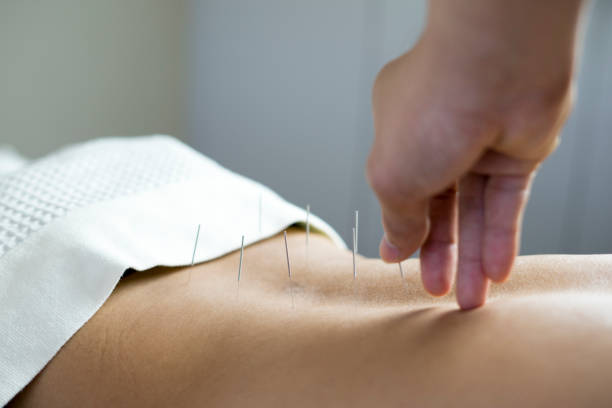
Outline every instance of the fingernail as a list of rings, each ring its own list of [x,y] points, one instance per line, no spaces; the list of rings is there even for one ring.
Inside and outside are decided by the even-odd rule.
[[[384,235],[383,238],[384,249],[384,253],[382,255],[385,260],[391,262],[399,261],[400,255],[400,249],[391,243],[389,241],[386,235]]]

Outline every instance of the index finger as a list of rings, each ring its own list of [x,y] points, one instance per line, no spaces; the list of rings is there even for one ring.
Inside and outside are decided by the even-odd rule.
[[[381,204],[382,212],[382,221],[385,234],[382,239],[380,245],[380,255],[384,262],[399,262],[411,256],[415,251],[421,247],[427,235],[429,227],[428,212],[428,200],[421,200],[414,202],[405,202],[405,205],[399,208],[393,208],[386,204]]]

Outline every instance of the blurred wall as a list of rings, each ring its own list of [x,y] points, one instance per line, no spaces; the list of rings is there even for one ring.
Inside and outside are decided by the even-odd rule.
[[[132,135],[152,133],[168,133],[183,136],[185,123],[186,33],[186,10],[184,1],[152,0],[63,0],[45,1],[23,0],[2,0],[0,4],[0,143],[12,144],[28,155],[37,156],[67,143],[105,135]]]
[[[592,4],[579,79],[579,91],[575,109],[563,133],[562,146],[542,170],[537,199],[530,209],[527,233],[536,239],[527,242],[531,248],[565,252],[592,253],[612,253],[612,38],[612,0],[598,0]],[[549,210],[560,206],[557,219],[550,217]],[[550,231],[551,243],[542,242],[549,237],[537,231]],[[557,182],[566,179],[565,184]],[[561,228],[553,229],[560,224]]]
[[[199,0],[179,1],[157,0],[58,0],[51,2],[7,0],[0,2],[0,143],[12,144],[27,155],[37,156],[67,143],[105,135],[168,133],[181,137],[226,166],[265,183],[298,205],[311,204],[314,212],[328,220],[350,243],[354,209],[360,209],[360,252],[375,257],[381,232],[378,204],[365,181],[363,167],[371,141],[370,87],[378,69],[388,60],[404,52],[416,41],[423,27],[426,10],[425,0],[303,0]],[[563,143],[542,168],[536,180],[524,225],[522,253],[569,252],[612,252],[612,182],[612,135],[612,2],[603,0],[593,3],[583,54],[577,105],[563,133]]]
[[[423,2],[352,0],[315,0],[306,2],[297,0],[261,0],[257,2],[242,0],[194,0],[192,16],[194,65],[191,93],[190,139],[195,146],[230,168],[267,184],[291,201],[301,206],[311,205],[313,212],[329,221],[349,243],[354,208],[360,210],[360,251],[373,254],[373,243],[380,235],[377,205],[365,182],[363,164],[371,142],[370,87],[375,74],[385,60],[407,48],[416,40],[422,27],[425,10]]]
[[[382,233],[377,202],[365,182],[363,168],[372,137],[370,106],[370,88],[376,73],[386,61],[404,52],[414,43],[423,27],[426,8],[424,1],[386,0],[258,0],[191,0],[191,70],[189,140],[197,147],[226,166],[267,184],[298,205],[311,204],[313,211],[326,219],[350,242],[354,208],[360,210],[360,253],[376,257],[378,242]],[[609,180],[612,173],[612,138],[609,133],[612,128],[612,1],[599,1],[594,4],[579,81],[580,91],[577,106],[563,134],[563,144],[540,170],[525,218],[522,253],[563,252],[612,252],[612,185]]]

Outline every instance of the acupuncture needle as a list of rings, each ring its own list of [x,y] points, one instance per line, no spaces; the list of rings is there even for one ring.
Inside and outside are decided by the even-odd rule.
[[[200,231],[201,224],[198,224],[194,247],[192,255],[191,266],[194,266],[195,258],[198,242]],[[188,283],[190,283],[191,279],[191,275],[192,271],[193,270],[189,269],[189,276]]]
[[[198,241],[200,232],[201,224],[198,224],[194,247],[192,256],[191,265],[192,267],[194,264],[196,251],[197,249]]]
[[[359,214],[358,210],[355,210],[355,252],[358,252],[358,240],[359,222]]]
[[[352,235],[353,241],[353,280],[357,279],[356,278],[356,229],[354,228],[352,229],[353,237]]]
[[[286,252],[286,257],[288,269],[288,275],[290,282],[290,287],[292,302],[292,308],[295,308],[293,289],[292,274],[288,251],[287,234],[286,229],[284,232],[284,241]]]
[[[401,262],[398,262],[399,270],[402,283],[402,284],[404,287],[408,296],[410,295],[410,289],[408,283],[404,277],[403,269],[402,266]]]
[[[239,296],[240,281],[242,272],[243,257],[244,251],[244,234],[242,237],[240,254],[237,281],[237,296]]]
[[[305,248],[306,262],[306,268],[308,271],[309,267],[309,246],[310,226],[310,206],[308,203],[306,206],[306,244]]]
[[[259,234],[261,234],[262,230],[262,195],[260,192],[259,197],[259,203],[258,207],[259,219]]]
[[[306,243],[307,249],[309,244],[310,226],[310,207],[309,203],[306,207]]]

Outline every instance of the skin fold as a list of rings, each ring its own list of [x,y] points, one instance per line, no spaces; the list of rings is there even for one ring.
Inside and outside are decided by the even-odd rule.
[[[238,252],[191,268],[159,268],[125,277],[102,308],[81,328],[31,384],[11,403],[11,407],[134,406],[312,407],[431,406],[509,407],[524,406],[611,406],[610,386],[612,361],[612,256],[538,256],[518,258],[510,280],[501,286],[493,285],[488,306],[470,311],[459,311],[452,294],[434,299],[423,290],[416,260],[402,263],[406,280],[400,280],[399,266],[361,257],[357,259],[357,280],[352,279],[352,252],[339,249],[324,236],[312,233],[307,250],[304,231],[291,229],[287,235],[293,278],[288,278],[282,234],[245,248],[241,283],[237,285]]]

